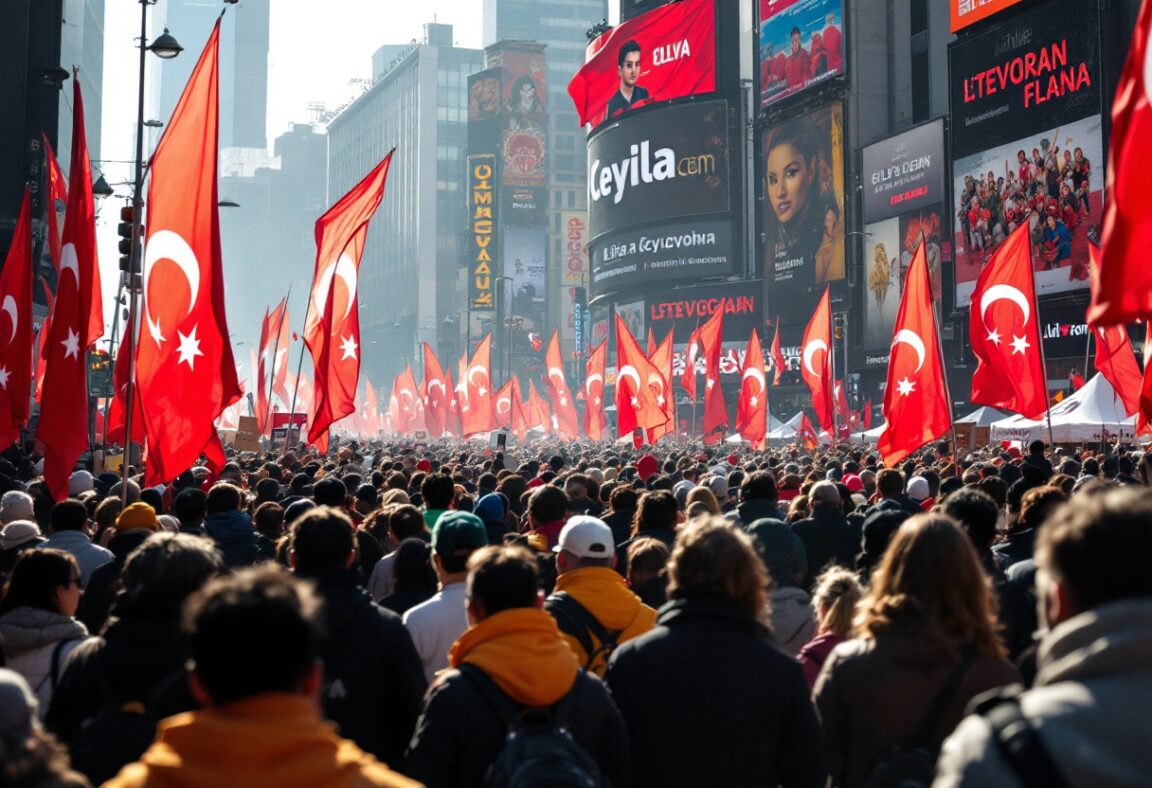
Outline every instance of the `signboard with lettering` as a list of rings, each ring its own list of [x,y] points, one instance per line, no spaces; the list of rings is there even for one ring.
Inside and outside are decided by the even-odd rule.
[[[494,197],[496,158],[495,154],[481,154],[468,157],[469,235],[469,302],[472,309],[494,309],[493,288],[495,262],[499,245],[498,240],[497,207]]]

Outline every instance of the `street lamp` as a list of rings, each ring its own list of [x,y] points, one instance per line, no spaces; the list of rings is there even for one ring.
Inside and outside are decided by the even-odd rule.
[[[159,57],[166,60],[174,58],[182,52],[183,48],[169,32],[169,30],[165,27],[163,32],[151,45],[146,48]],[[142,6],[147,4],[142,1]]]
[[[113,191],[111,187],[107,182],[103,175],[100,175],[94,183],[92,189],[93,196],[99,198],[105,198],[113,195]]]

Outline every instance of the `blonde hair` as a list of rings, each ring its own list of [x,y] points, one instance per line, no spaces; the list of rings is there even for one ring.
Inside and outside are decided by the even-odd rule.
[[[1003,657],[1006,651],[997,633],[997,605],[990,581],[985,574],[970,540],[952,518],[942,514],[926,513],[910,517],[895,533],[882,561],[872,576],[871,589],[861,604],[854,623],[857,637],[875,639],[894,630],[913,631],[920,641],[953,657],[966,647],[973,646],[986,656]]]
[[[766,590],[770,579],[749,535],[724,518],[714,516],[709,518],[698,518],[683,526],[678,534],[668,566],[669,581],[668,596],[672,599],[709,598],[731,601],[737,604],[751,617],[766,624],[770,615]]]
[[[853,621],[857,607],[863,595],[863,589],[855,573],[844,567],[833,566],[821,574],[817,579],[813,595],[813,601],[819,616],[819,627],[821,631],[828,631],[840,637],[846,638],[851,637]]]

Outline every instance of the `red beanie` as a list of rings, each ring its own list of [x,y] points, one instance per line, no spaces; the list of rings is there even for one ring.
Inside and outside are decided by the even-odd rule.
[[[650,477],[656,474],[659,468],[659,464],[655,457],[649,454],[644,454],[636,463],[637,470],[641,481],[645,481]]]

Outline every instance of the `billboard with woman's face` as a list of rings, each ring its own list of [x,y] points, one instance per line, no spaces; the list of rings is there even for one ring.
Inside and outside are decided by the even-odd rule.
[[[761,172],[764,206],[764,276],[767,284],[769,302],[785,324],[807,320],[826,283],[843,280],[845,276],[843,112],[841,104],[832,104],[770,128],[763,133],[761,149]]]

